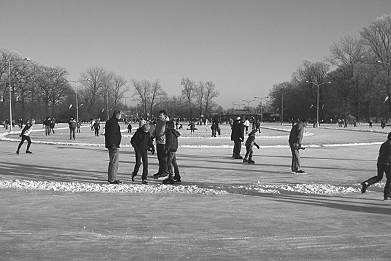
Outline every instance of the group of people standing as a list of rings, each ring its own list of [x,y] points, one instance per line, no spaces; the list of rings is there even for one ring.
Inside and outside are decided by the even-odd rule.
[[[173,184],[177,182],[181,182],[181,178],[176,160],[176,152],[178,148],[178,138],[180,134],[175,128],[175,123],[169,119],[163,109],[159,114],[156,124],[150,124],[144,120],[140,120],[139,127],[133,135],[131,139],[131,144],[135,152],[135,165],[131,177],[133,182],[138,173],[141,163],[143,166],[143,171],[141,177],[142,184],[148,184],[148,151],[155,154],[155,147],[152,140],[155,140],[157,157],[159,162],[159,169],[157,173],[152,176],[155,180],[164,177],[163,184]],[[106,122],[105,129],[105,145],[109,152],[108,181],[111,184],[119,184],[122,182],[116,178],[117,174],[119,158],[119,149],[122,138],[118,121],[121,117],[121,111],[115,111],[110,119]]]

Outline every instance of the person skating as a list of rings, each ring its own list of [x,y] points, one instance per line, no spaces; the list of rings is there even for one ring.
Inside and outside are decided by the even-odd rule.
[[[163,180],[163,184],[172,184],[176,182],[181,182],[181,177],[179,173],[179,170],[176,159],[176,152],[178,148],[178,138],[180,134],[174,127],[174,122],[169,120],[166,124],[166,148],[165,146],[167,157],[167,167],[168,175],[167,179]],[[173,173],[173,168],[174,170],[174,176]]]
[[[160,177],[166,176],[167,172],[167,165],[166,167],[167,160],[165,152],[166,137],[165,139],[166,122],[168,121],[168,118],[165,111],[161,110],[159,113],[158,119],[156,123],[156,125],[153,132],[153,137],[155,138],[157,155],[159,163],[159,169],[157,173],[152,176],[156,179]]]
[[[95,136],[99,136],[100,125],[100,121],[98,120],[97,119],[94,123],[93,128],[94,128]]]
[[[68,124],[69,125],[70,135],[70,140],[72,140],[72,137],[75,141],[75,135],[76,125],[76,121],[72,118],[71,118]]]
[[[105,127],[105,146],[108,150],[109,154],[108,177],[108,182],[111,184],[120,184],[121,182],[116,178],[118,170],[119,158],[119,151],[122,135],[121,137],[120,127],[118,122],[121,117],[121,113],[119,110],[115,110],[111,118],[106,122]]]
[[[31,141],[30,134],[32,130],[32,127],[34,123],[34,121],[27,121],[27,122],[20,135],[19,135],[21,138],[21,140],[19,144],[17,149],[16,154],[19,154],[21,146],[22,146],[25,140],[28,142],[26,150],[27,155],[33,153],[30,151]]]
[[[219,131],[219,126],[217,121],[215,120],[214,120],[211,125],[212,137],[216,137],[217,133],[219,132],[218,129]]]
[[[195,124],[192,120],[188,125],[189,127],[188,131],[189,130],[192,132],[190,133],[195,133],[193,132],[198,129],[195,127]]]
[[[289,143],[292,155],[292,159],[291,168],[292,172],[297,173],[305,173],[305,171],[301,169],[300,162],[300,156],[299,151],[300,149],[304,149],[302,146],[302,142],[305,126],[305,122],[302,118],[296,123],[294,124],[290,132],[289,141]]]
[[[130,133],[132,132],[132,126],[130,122],[129,122],[127,126],[127,132]]]
[[[384,200],[391,198],[391,185],[390,187],[391,181],[391,131],[388,135],[387,140],[381,146],[379,150],[379,153],[377,161],[377,176],[375,176],[361,183],[362,187],[360,192],[365,193],[368,187],[373,184],[381,181],[383,177],[383,176],[385,172],[386,178],[386,183],[384,189]]]
[[[245,144],[246,148],[246,154],[243,160],[243,164],[244,163],[254,164],[256,162],[252,160],[253,153],[253,146],[257,147],[258,149],[260,148],[258,144],[256,143],[255,142],[255,138],[256,134],[258,131],[258,129],[254,128],[249,134]]]
[[[148,156],[147,151],[151,151],[153,155],[155,151],[153,143],[150,132],[149,133],[150,128],[149,124],[144,120],[140,120],[140,126],[135,133],[131,139],[131,145],[133,146],[135,153],[135,160],[136,160],[133,172],[131,178],[134,183],[134,178],[137,174],[142,162],[143,166],[143,171],[141,179],[142,179],[142,184],[147,184],[148,168]]]
[[[50,117],[47,117],[43,122],[43,123],[45,130],[45,134],[46,136],[50,135],[51,131],[50,130]]]
[[[55,124],[55,120],[56,119],[52,118],[50,120],[50,131],[49,132],[54,134],[56,132],[54,130],[55,126],[56,122]]]
[[[76,125],[77,129],[77,133],[80,133],[81,132],[80,127],[81,129],[81,122],[79,121],[78,120]]]
[[[241,149],[241,144],[244,140],[244,127],[241,121],[241,117],[237,117],[235,121],[233,122],[231,130],[232,130],[231,135],[231,141],[235,142],[234,143],[233,153],[232,157],[235,159],[242,159],[244,158],[240,155]]]

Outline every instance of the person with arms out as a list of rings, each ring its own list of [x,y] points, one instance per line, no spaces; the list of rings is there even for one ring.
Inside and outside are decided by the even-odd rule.
[[[159,163],[159,168],[158,173],[154,174],[153,176],[156,180],[160,177],[166,176],[167,170],[166,162],[167,162],[165,151],[166,137],[165,138],[166,122],[168,121],[168,117],[166,116],[166,112],[162,109],[159,113],[158,119],[155,127],[153,133],[153,137],[155,138],[157,155]]]
[[[384,200],[391,198],[391,131],[388,135],[387,140],[381,145],[377,161],[377,176],[375,176],[361,183],[362,187],[360,192],[365,193],[368,187],[371,185],[381,181],[383,177],[383,176],[385,172],[386,178],[386,183],[384,189]]]
[[[257,147],[258,149],[260,148],[258,144],[256,143],[255,142],[255,136],[258,131],[258,129],[254,128],[249,134],[245,144],[246,148],[246,154],[243,160],[243,163],[255,164],[255,160],[254,162],[252,158],[253,154],[253,146]]]
[[[34,123],[34,121],[27,121],[27,122],[20,135],[21,139],[20,143],[19,144],[17,149],[16,154],[19,154],[20,149],[26,139],[27,143],[28,142],[26,150],[27,155],[33,153],[29,150],[31,145],[31,141],[30,134],[32,130],[32,127]]]
[[[143,167],[143,171],[141,179],[142,179],[142,184],[147,184],[148,168],[148,151],[151,151],[153,155],[155,151],[153,143],[150,132],[149,133],[150,128],[149,124],[144,120],[140,120],[140,127],[136,131],[131,140],[131,145],[133,146],[135,153],[135,160],[136,160],[134,168],[131,178],[134,183],[134,178],[138,172],[142,161]]]
[[[301,169],[300,160],[300,156],[299,151],[300,149],[304,149],[302,146],[302,141],[304,133],[305,127],[305,120],[301,119],[296,123],[293,126],[290,132],[289,141],[289,143],[292,155],[292,159],[291,168],[292,172],[297,173],[305,173],[305,171]]]
[[[108,149],[109,153],[108,179],[109,184],[120,184],[121,182],[116,178],[118,170],[119,158],[119,151],[121,140],[121,136],[120,127],[118,122],[121,117],[121,113],[119,110],[115,110],[111,118],[106,122],[105,127],[105,147]]]
[[[168,178],[164,180],[163,179],[163,184],[173,184],[176,182],[181,182],[181,177],[179,173],[179,170],[176,159],[176,152],[178,148],[178,138],[181,134],[176,130],[175,129],[175,125],[173,121],[168,121],[166,125],[166,144],[167,164]],[[172,168],[174,168],[174,173],[175,175],[173,177],[173,172]]]
[[[231,135],[231,141],[235,142],[234,143],[233,153],[232,157],[235,159],[242,159],[244,158],[240,155],[241,149],[241,144],[244,140],[244,126],[241,121],[241,117],[237,117],[235,121],[233,123],[231,129],[232,130]]]

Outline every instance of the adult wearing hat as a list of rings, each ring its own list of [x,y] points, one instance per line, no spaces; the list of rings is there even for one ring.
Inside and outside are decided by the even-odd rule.
[[[242,159],[244,158],[240,155],[241,149],[241,143],[243,142],[244,138],[244,126],[242,122],[240,117],[237,117],[235,121],[233,123],[231,129],[231,141],[235,142],[234,143],[233,153],[232,157],[235,159]]]
[[[119,160],[119,151],[121,140],[121,136],[120,127],[118,122],[121,117],[121,111],[115,110],[111,118],[106,122],[105,127],[105,147],[108,149],[109,153],[108,179],[109,184],[120,184],[121,182],[116,178],[118,170]]]
[[[384,200],[391,198],[391,184],[390,186],[391,180],[391,131],[388,135],[387,140],[381,146],[379,152],[377,163],[377,176],[375,176],[361,183],[362,187],[361,192],[365,193],[367,188],[371,185],[373,184],[381,181],[385,172],[386,176],[386,183],[384,189]]]

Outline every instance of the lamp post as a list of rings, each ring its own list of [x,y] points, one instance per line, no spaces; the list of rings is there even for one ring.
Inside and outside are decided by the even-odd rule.
[[[324,85],[325,84],[331,84],[331,82],[330,81],[321,83],[319,84],[316,82],[308,81],[307,79],[306,83],[310,83],[316,86],[317,86],[317,97],[316,114],[316,123],[315,127],[319,127],[319,107],[320,91],[320,86]]]
[[[78,124],[79,120],[79,112],[78,97],[78,87],[77,83],[79,83],[79,82],[71,80],[67,80],[70,82],[76,83],[75,88],[75,97],[76,113],[76,121]]]
[[[262,97],[255,96],[254,98],[259,100],[260,108],[261,120],[260,118],[261,122],[263,122],[263,99],[265,99],[269,98],[268,96]]]

